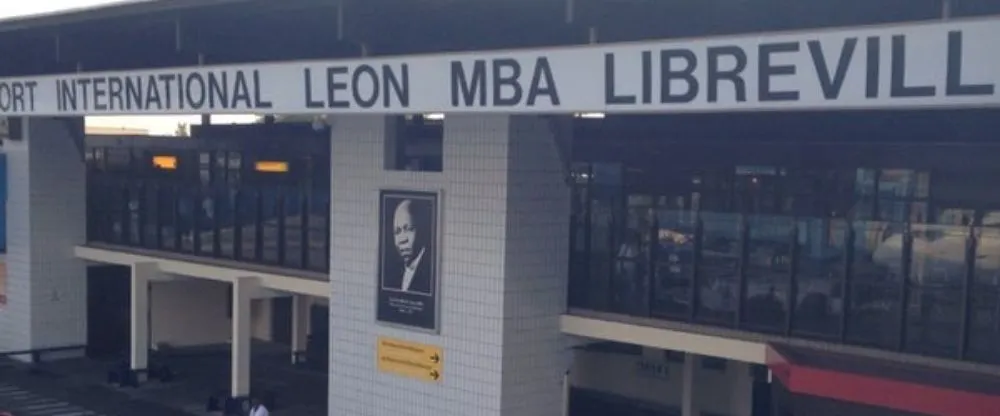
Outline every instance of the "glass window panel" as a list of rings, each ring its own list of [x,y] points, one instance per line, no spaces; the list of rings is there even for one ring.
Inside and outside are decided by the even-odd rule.
[[[795,223],[792,217],[772,215],[751,215],[747,217],[750,230],[747,260],[745,269],[747,280],[745,298],[743,304],[744,313],[743,318],[745,324],[755,328],[776,330],[785,327],[788,309],[787,301],[790,287],[792,246]]]
[[[626,227],[622,232],[622,236],[615,255],[615,268],[612,281],[613,307],[615,311],[624,313],[643,314],[648,304],[649,289],[647,285],[650,271],[650,260],[652,221],[652,209],[646,204],[652,202],[652,198],[642,197],[629,199],[637,205],[627,210]]]
[[[911,284],[907,303],[906,320],[907,330],[906,349],[913,352],[954,358],[958,353],[962,315],[962,299],[966,270],[966,255],[968,244],[968,227],[947,225],[911,224],[912,250],[909,277]]]
[[[265,187],[263,190],[263,198],[261,222],[263,229],[261,245],[263,252],[263,262],[275,265],[278,261],[278,244],[279,240],[278,217],[280,199],[279,191],[273,187]]]
[[[239,201],[237,207],[237,214],[239,217],[239,223],[241,227],[240,256],[243,261],[253,261],[256,257],[257,238],[256,217],[257,192],[251,189],[243,189],[236,195]],[[236,237],[234,234],[234,241]]]
[[[699,268],[700,272],[698,292],[699,300],[696,315],[699,320],[719,323],[730,324],[734,322],[739,285],[738,280],[741,255],[742,224],[740,214],[707,212],[701,215],[703,230]]]
[[[177,191],[180,204],[179,210],[178,227],[178,231],[181,237],[181,251],[186,252],[193,252],[194,248],[194,234],[196,231],[196,221],[201,209],[201,202],[196,198],[194,190],[189,188],[178,187]]]
[[[972,291],[972,296],[970,300],[970,315],[967,356],[973,360],[996,365],[1000,365],[1000,285],[975,285]]]
[[[158,209],[161,214],[160,223],[161,227],[161,235],[160,246],[167,250],[173,250],[174,246],[175,237],[178,231],[178,225],[176,221],[179,213],[176,210],[178,203],[176,188],[171,186],[164,186],[159,189]]]
[[[913,285],[909,287],[906,316],[906,323],[907,327],[905,347],[907,351],[927,355],[946,357],[955,357],[958,353],[960,337],[962,313],[962,300],[963,292],[961,286],[929,285]]]
[[[673,208],[683,208],[683,204],[675,200],[673,205],[657,210],[658,231],[656,250],[656,270],[654,283],[652,307],[654,313],[670,316],[686,316],[690,313],[691,303],[691,286],[693,282],[695,256],[696,212]]]
[[[858,169],[856,173],[855,184],[855,191],[858,196],[871,196],[875,195],[878,172],[873,169]]]
[[[157,223],[158,219],[161,214],[160,208],[158,204],[158,194],[157,187],[153,184],[148,184],[142,188],[142,198],[141,202],[144,212],[142,223],[143,241],[145,246],[151,248],[157,247]]]
[[[214,190],[215,198],[216,220],[219,231],[219,240],[220,256],[224,258],[231,259],[235,258],[235,231],[236,213],[234,210],[236,205],[236,193],[235,189],[227,187],[219,187]]]
[[[901,281],[903,250],[903,224],[874,221],[859,221],[854,223],[854,243],[852,271],[853,275],[850,287],[850,301],[847,307],[848,319],[847,337],[850,342],[892,348],[898,341],[901,291]]]
[[[969,330],[967,356],[974,360],[991,364],[1000,365],[1000,229],[992,227],[983,227],[976,229],[977,243],[976,248],[974,285],[971,289]]]
[[[285,230],[284,234],[285,240],[285,260],[284,265],[289,267],[300,268],[304,266],[302,259],[305,248],[303,245],[303,238],[307,236],[307,231],[303,228],[308,220],[303,217],[309,213],[302,211],[305,195],[297,190],[292,190],[285,196]]]
[[[796,278],[797,290],[793,328],[796,333],[831,336],[839,334],[843,309],[843,280],[846,262],[846,253],[847,222],[840,219],[814,218],[800,219],[798,239],[799,249]]]
[[[329,213],[328,205],[329,201],[328,192],[318,191],[314,191],[310,205],[311,209],[311,214],[309,224],[309,269],[323,271],[327,270],[329,266],[329,248],[327,245],[327,236],[329,232],[329,224],[327,220]]]

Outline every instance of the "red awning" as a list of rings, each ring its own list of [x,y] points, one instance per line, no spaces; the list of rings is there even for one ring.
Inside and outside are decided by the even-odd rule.
[[[792,393],[801,394],[913,413],[947,416],[1000,416],[1000,375],[992,376],[982,374],[926,367],[915,364],[905,364],[865,357],[860,357],[772,344],[767,351],[767,363],[773,374]]]

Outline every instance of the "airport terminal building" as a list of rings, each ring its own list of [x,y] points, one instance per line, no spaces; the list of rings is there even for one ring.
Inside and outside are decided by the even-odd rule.
[[[6,251],[0,281],[0,355],[27,362],[121,363],[105,380],[142,392],[197,378],[169,370],[178,351],[222,350],[223,389],[198,391],[210,411],[245,415],[248,398],[269,395],[276,414],[291,414],[299,395],[265,393],[277,382],[259,371],[262,351],[276,351],[293,371],[321,372],[321,413],[333,416],[684,416],[995,415],[1000,407],[1000,148],[1000,6],[997,0],[719,0],[689,1],[601,0],[151,0],[0,22],[0,135],[6,168]],[[84,134],[85,116],[202,114],[189,137]],[[217,114],[259,114],[259,122],[240,126],[210,123]]]

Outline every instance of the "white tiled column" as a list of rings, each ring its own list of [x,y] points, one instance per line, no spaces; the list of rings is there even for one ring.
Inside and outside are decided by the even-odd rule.
[[[291,341],[292,363],[297,364],[296,355],[306,351],[310,326],[309,325],[311,301],[310,297],[303,295],[294,295],[293,299],[292,316],[292,332]]]
[[[8,165],[7,234],[8,252],[6,258],[8,304],[0,307],[0,351],[5,351],[82,345],[86,343],[87,325],[87,282],[84,262],[75,258],[73,247],[86,241],[86,184],[83,158],[73,140],[73,134],[83,134],[83,119],[24,118],[24,140],[5,142],[2,151],[7,154]]]
[[[234,280],[232,286],[232,317],[231,390],[230,395],[235,398],[244,398],[249,396],[251,383],[251,358],[252,324],[251,306],[254,293],[258,290],[257,278],[245,277]]]
[[[330,415],[378,416],[558,416],[563,410],[563,380],[570,358],[566,340],[559,332],[558,317],[565,309],[569,224],[569,191],[551,123],[543,118],[497,115],[448,115],[445,121],[444,173],[383,171],[384,143],[397,132],[389,118],[378,116],[341,116],[333,118],[332,169]],[[379,188],[437,191],[443,192],[440,309],[440,336],[376,325],[375,312]],[[382,335],[443,347],[445,356],[442,383],[428,383],[377,372],[375,340]]]
[[[130,321],[131,329],[131,357],[130,364],[132,370],[144,373],[148,368],[149,336],[149,297],[150,291],[149,282],[158,271],[157,263],[137,263],[132,266],[131,275],[131,303],[130,307],[131,313]]]

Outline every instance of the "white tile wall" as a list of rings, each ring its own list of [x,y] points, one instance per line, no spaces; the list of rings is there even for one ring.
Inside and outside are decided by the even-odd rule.
[[[74,257],[73,247],[85,242],[86,224],[85,195],[85,166],[70,134],[70,129],[83,128],[82,123],[76,123],[74,128],[58,119],[31,118],[26,124],[26,141],[6,142],[3,150],[8,156],[7,237],[8,305],[0,310],[0,351],[85,344],[86,340],[86,275],[84,263]]]
[[[450,115],[446,118],[443,173],[382,171],[383,140],[394,135],[394,126],[381,116],[346,116],[334,118],[332,155],[331,342],[330,416],[548,416],[560,414],[562,403],[562,378],[568,364],[567,344],[558,331],[558,316],[565,308],[569,199],[558,154],[547,123],[544,119],[495,115],[481,116]],[[393,188],[443,191],[442,238],[441,336],[404,331],[377,325],[374,318],[376,273],[378,189]],[[378,373],[375,367],[375,342],[380,334],[444,347],[444,382],[435,385]]]

